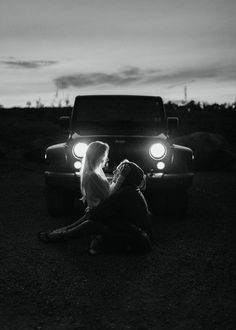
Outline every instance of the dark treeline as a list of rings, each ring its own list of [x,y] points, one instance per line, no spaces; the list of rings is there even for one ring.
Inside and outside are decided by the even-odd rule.
[[[179,118],[180,123],[180,127],[176,135],[185,135],[190,134],[194,132],[199,131],[214,133],[219,134],[225,137],[231,144],[236,145],[236,132],[235,128],[236,122],[236,102],[232,104],[218,104],[196,103],[192,101],[185,105],[177,105],[173,103],[169,102],[165,104],[165,108],[168,116],[175,116]]]
[[[190,134],[197,131],[202,131],[220,134],[230,141],[231,144],[236,145],[236,132],[235,128],[236,122],[236,102],[231,104],[217,104],[197,103],[192,101],[184,105],[170,102],[165,103],[165,107],[167,116],[174,116],[179,118],[180,124],[179,129],[173,133],[177,136]],[[4,108],[0,108],[0,136],[8,134],[17,134],[22,131],[30,133],[36,137],[60,135],[60,128],[58,124],[58,120],[60,116],[70,115],[73,108],[69,106],[67,107],[46,107]]]
[[[168,110],[172,111],[172,110],[176,111],[177,110],[194,111],[231,111],[236,111],[236,101],[233,103],[226,103],[220,104],[216,103],[210,104],[202,102],[199,102],[191,101],[185,104],[177,104],[170,101],[166,103],[165,104],[165,108]]]
[[[185,104],[178,104],[170,101],[165,103],[165,108],[168,113],[180,113],[189,112],[187,113],[200,111],[209,112],[224,112],[224,114],[229,113],[234,113],[236,110],[236,101],[233,103],[225,103],[221,104],[215,103],[211,104],[200,102],[191,101]],[[17,107],[5,108],[4,106],[0,106],[0,113],[7,111],[16,114],[20,114],[31,113],[33,112],[39,114],[50,114],[52,118],[62,113],[64,114],[66,113],[70,114],[72,108],[71,106],[63,107],[62,106],[58,107],[49,107],[41,105],[35,107],[29,106],[31,107]]]

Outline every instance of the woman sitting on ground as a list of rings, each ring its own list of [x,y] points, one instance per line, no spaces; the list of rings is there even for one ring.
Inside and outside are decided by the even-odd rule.
[[[82,165],[80,173],[80,185],[82,196],[82,201],[87,204],[85,215],[75,222],[65,227],[60,228],[54,230],[50,232],[40,232],[39,235],[40,240],[57,240],[58,236],[66,231],[75,227],[81,223],[89,217],[89,212],[99,205],[103,201],[110,196],[111,192],[115,192],[118,188],[121,182],[112,183],[111,187],[104,173],[103,169],[108,159],[109,145],[103,142],[99,141],[95,141],[90,143],[88,147],[84,158],[83,159]]]
[[[81,172],[81,189],[84,199],[86,198],[88,206],[86,210],[86,214],[76,222],[68,226],[48,232],[43,232],[39,233],[39,238],[44,241],[58,241],[86,235],[99,234],[92,242],[89,251],[95,255],[98,244],[102,237],[111,242],[113,240],[128,246],[132,245],[138,249],[140,248],[145,250],[150,248],[150,232],[149,215],[146,202],[140,190],[140,186],[144,183],[144,174],[141,168],[127,160],[122,162],[115,171],[113,181],[110,187],[102,168],[106,162],[108,151],[108,146],[104,149],[102,154],[97,152],[97,145],[104,145],[97,141],[89,145]]]

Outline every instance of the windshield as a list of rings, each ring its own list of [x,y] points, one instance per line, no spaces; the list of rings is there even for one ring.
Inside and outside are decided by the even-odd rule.
[[[164,118],[164,113],[162,101],[161,99],[156,97],[134,96],[83,96],[78,98],[77,96],[73,112],[72,123],[72,128],[80,134],[156,134],[160,131]]]

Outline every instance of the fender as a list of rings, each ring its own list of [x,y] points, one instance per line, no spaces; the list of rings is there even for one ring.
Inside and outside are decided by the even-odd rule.
[[[49,169],[52,168],[56,171],[59,171],[66,168],[67,166],[66,144],[67,143],[59,143],[61,144],[56,144],[47,148],[46,150],[45,157],[47,163],[49,167]]]
[[[186,172],[192,169],[193,167],[193,163],[194,157],[192,149],[191,149],[187,147],[175,144],[172,144],[172,148],[173,156],[171,169],[172,171],[180,173],[181,172]]]

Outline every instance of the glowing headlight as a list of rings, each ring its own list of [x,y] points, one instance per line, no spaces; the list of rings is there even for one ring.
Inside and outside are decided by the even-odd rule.
[[[158,162],[157,165],[158,170],[163,170],[165,167],[165,163],[163,162]]]
[[[164,144],[163,144],[159,142],[160,143],[156,143],[151,146],[149,151],[152,158],[153,157],[155,159],[161,159],[165,157],[167,150]]]
[[[76,161],[74,164],[75,169],[79,170],[81,168],[82,164],[80,161]]]
[[[88,146],[87,145],[86,143],[78,143],[76,144],[75,144],[73,148],[73,152],[76,157],[84,157]]]

